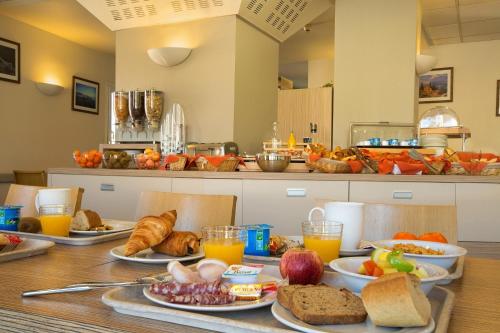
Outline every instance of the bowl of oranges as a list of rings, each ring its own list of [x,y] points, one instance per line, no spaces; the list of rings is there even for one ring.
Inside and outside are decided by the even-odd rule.
[[[161,159],[161,153],[149,148],[146,148],[143,153],[137,154],[134,157],[136,163],[136,167],[139,169],[146,169],[153,170],[158,169],[160,168],[162,164]]]
[[[85,168],[98,168],[100,165],[102,161],[102,153],[94,149],[91,150],[82,152],[79,150],[75,150],[73,153],[73,157],[75,161],[80,167]]]

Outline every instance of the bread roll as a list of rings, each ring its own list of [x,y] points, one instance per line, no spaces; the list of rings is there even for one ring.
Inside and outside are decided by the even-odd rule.
[[[420,288],[420,280],[415,275],[399,272],[385,275],[367,284],[362,290],[361,295],[364,305],[372,322],[377,326],[400,327],[411,327],[424,326],[429,323],[431,316],[431,306],[429,301]]]
[[[70,228],[72,230],[88,231],[92,228],[102,227],[102,221],[100,217],[96,212],[89,210],[79,210],[75,215],[72,220]]]

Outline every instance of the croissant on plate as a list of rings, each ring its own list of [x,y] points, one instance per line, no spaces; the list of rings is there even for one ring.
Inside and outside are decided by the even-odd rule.
[[[192,232],[186,231],[173,231],[164,241],[157,245],[152,247],[153,251],[173,256],[179,257],[194,254],[199,252],[199,240],[197,235]]]
[[[146,216],[140,219],[136,225],[124,248],[124,252],[125,256],[129,256],[159,244],[160,243],[171,234],[176,221],[177,215],[176,210],[171,210],[159,216]]]

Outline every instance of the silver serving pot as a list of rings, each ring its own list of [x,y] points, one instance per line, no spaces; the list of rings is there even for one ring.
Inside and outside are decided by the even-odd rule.
[[[285,170],[288,166],[291,160],[291,156],[281,154],[273,153],[261,153],[256,155],[256,161],[259,167],[265,172],[281,172]]]

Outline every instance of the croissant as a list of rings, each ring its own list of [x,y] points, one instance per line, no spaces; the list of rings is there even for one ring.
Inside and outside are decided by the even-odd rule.
[[[197,235],[191,232],[185,231],[173,231],[164,241],[157,245],[152,247],[153,251],[173,256],[179,257],[197,253],[199,252],[199,241]]]
[[[159,216],[146,216],[140,219],[136,225],[124,248],[124,252],[125,256],[129,256],[160,243],[171,234],[177,217],[176,210],[171,210]]]

